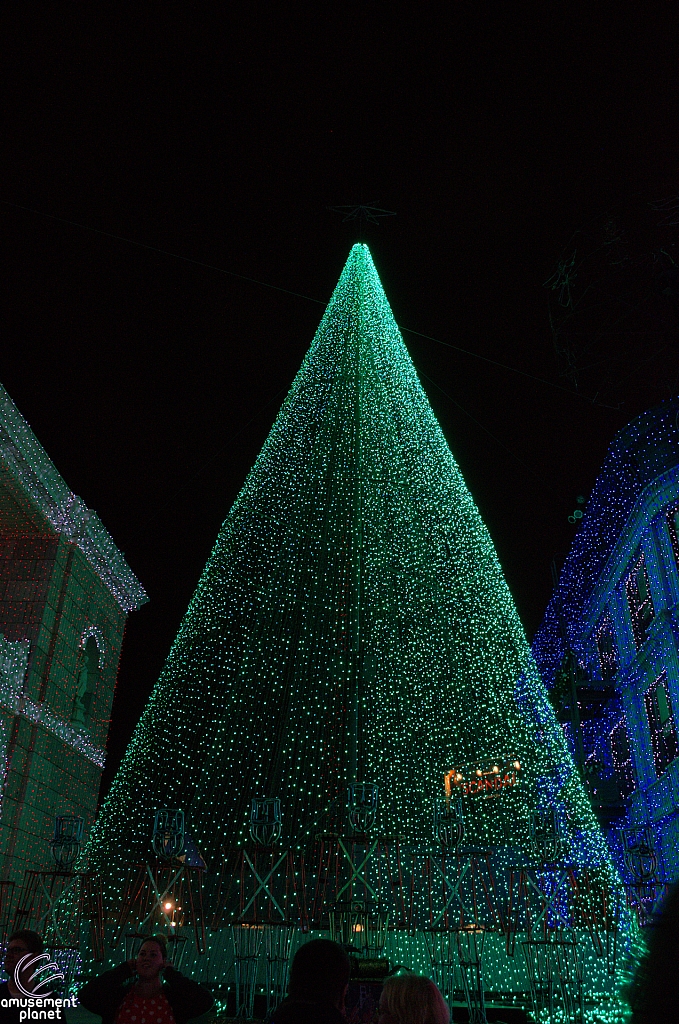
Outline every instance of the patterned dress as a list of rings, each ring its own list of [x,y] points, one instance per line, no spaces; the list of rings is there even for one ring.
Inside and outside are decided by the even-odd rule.
[[[115,1020],[115,1024],[175,1024],[175,1019],[169,1002],[165,995],[161,992],[153,996],[140,996],[133,987],[127,994],[121,1005]]]

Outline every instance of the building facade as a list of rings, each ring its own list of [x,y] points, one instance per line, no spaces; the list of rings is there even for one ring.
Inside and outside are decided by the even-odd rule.
[[[533,642],[533,651],[593,803],[623,877],[632,882],[623,854],[624,843],[647,830],[658,862],[657,875],[663,881],[679,880],[679,459],[679,400],[670,401],[638,417],[616,436],[604,462],[542,624]]]
[[[71,492],[5,390],[0,388],[0,867],[0,879],[21,882],[25,868],[48,868],[55,815],[77,815],[84,819],[86,833],[94,818],[126,616],[148,599],[95,513]]]

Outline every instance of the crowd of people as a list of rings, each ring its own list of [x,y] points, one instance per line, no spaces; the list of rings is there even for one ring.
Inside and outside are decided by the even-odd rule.
[[[103,1024],[183,1024],[208,1012],[214,1004],[213,996],[205,987],[186,977],[169,963],[167,941],[163,935],[152,935],[142,942],[137,957],[90,980],[79,990],[78,1001],[83,1007],[100,1016]],[[304,943],[293,958],[287,996],[276,1011],[270,1024],[346,1024],[345,1001],[350,982],[351,962],[344,948],[331,940],[317,939]],[[651,933],[648,951],[629,990],[633,1024],[675,1024],[679,1019],[679,996],[674,972],[679,961],[679,887],[666,900],[663,913]],[[384,980],[377,1016],[377,1024],[450,1024],[450,1011],[437,986],[430,979],[404,970]],[[0,986],[0,1024],[21,1024],[28,1019],[20,1014],[28,993],[40,994],[33,961],[44,952],[43,938],[34,931],[20,930],[10,936],[5,953],[4,969],[8,977]]]
[[[90,980],[79,990],[78,1001],[83,1007],[100,1016],[103,1024],[182,1024],[206,1014],[214,1005],[213,995],[206,988],[186,977],[169,963],[167,941],[163,935],[153,935],[142,941],[137,957]],[[270,1024],[346,1024],[345,1003],[351,976],[351,960],[342,946],[330,940],[315,939],[300,946],[292,962],[287,996],[274,1014]],[[674,971],[679,963],[679,887],[666,900],[663,913],[652,932],[647,956],[642,962],[630,991],[633,1024],[675,1024],[679,1019],[679,999]],[[437,986],[428,978],[403,970],[384,980],[377,1015],[377,1024],[450,1024],[450,1011]],[[33,966],[44,950],[42,938],[35,931],[23,930],[11,934],[6,948],[4,966],[8,979],[0,985],[0,1024],[21,1024],[28,1019],[20,1014],[30,992],[41,994]]]
[[[183,1024],[206,1013],[214,1004],[213,996],[206,988],[184,976],[168,962],[167,939],[161,935],[153,935],[144,940],[136,957],[88,981],[77,994],[80,1005],[100,1016],[103,1024]],[[351,962],[343,946],[329,940],[317,939],[303,944],[296,953],[291,966],[288,995],[274,1014],[271,1024],[345,1024],[344,1007],[350,980]],[[450,1024],[449,1008],[435,984],[428,979],[406,971],[385,980],[379,1006],[378,1024]],[[43,953],[43,941],[36,932],[24,930],[13,933],[8,942],[4,965],[8,980],[0,985],[0,1024],[17,1024],[27,1019],[19,1015],[27,992],[35,991],[36,981],[32,974],[32,957]],[[9,1005],[2,1007],[3,998]]]
[[[167,940],[163,935],[153,935],[142,941],[137,957],[90,980],[77,992],[80,1005],[100,1016],[103,1024],[183,1024],[206,1013],[214,1006],[213,996],[205,987],[184,976],[169,963]],[[351,960],[342,946],[330,940],[315,939],[301,945],[292,962],[287,996],[274,1014],[270,1024],[346,1024],[345,1003],[351,975]],[[663,911],[650,933],[647,952],[629,989],[633,1024],[676,1024],[679,1020],[679,989],[674,972],[679,964],[679,886],[665,899]],[[437,986],[428,978],[403,970],[384,980],[377,1016],[377,1024],[450,1024],[450,1011]],[[43,939],[35,931],[19,930],[10,936],[5,953],[4,969],[9,978],[0,985],[0,1024],[21,1024],[28,1019],[20,1014],[29,994],[42,998],[38,971],[32,970],[44,951]]]

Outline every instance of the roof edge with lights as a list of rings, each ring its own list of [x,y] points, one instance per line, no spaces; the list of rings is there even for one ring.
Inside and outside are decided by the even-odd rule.
[[[128,613],[139,608],[148,601],[148,597],[96,513],[88,508],[84,501],[70,490],[4,387],[0,383],[0,460],[14,479],[20,484],[56,531],[78,546],[123,610]]]

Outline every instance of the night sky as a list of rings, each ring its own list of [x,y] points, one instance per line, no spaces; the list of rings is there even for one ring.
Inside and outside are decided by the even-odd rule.
[[[679,194],[677,34],[669,5],[528,5],[501,3],[413,5],[402,19],[391,5],[294,6],[149,4],[127,19],[82,5],[42,9],[39,19],[19,5],[4,41],[3,131],[0,136],[1,380],[71,488],[96,510],[150,596],[150,603],[128,619],[103,786],[108,784],[165,658],[219,529],[257,454],[309,345],[353,241],[367,240],[398,323],[447,344],[403,332],[429,398],[490,531],[530,638],[539,624],[551,591],[551,562],[569,550],[576,497],[589,493],[612,436],[634,416],[677,391],[673,310],[627,327],[607,320],[609,348],[594,355],[579,377],[564,374],[550,332],[550,278],[563,254],[593,246],[610,209],[617,211],[636,261],[625,281],[613,274],[603,304],[585,304],[580,333],[596,336],[611,301],[625,300],[630,279],[652,307],[660,293],[644,291],[651,250],[671,251],[679,226],[658,226],[647,204]],[[398,215],[363,228],[328,211],[329,206],[373,201]],[[577,285],[597,285],[599,270],[583,266]],[[667,337],[656,359],[653,334],[659,321]],[[612,358],[614,348],[627,358],[625,374]]]

